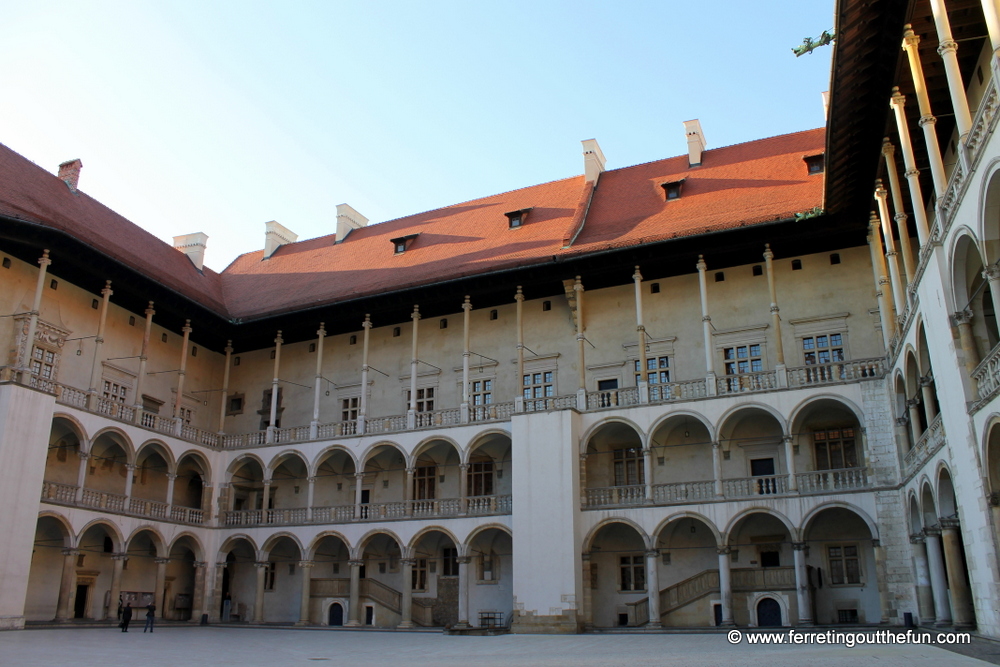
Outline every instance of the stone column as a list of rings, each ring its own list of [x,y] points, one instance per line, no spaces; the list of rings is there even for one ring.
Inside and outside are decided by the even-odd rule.
[[[765,244],[765,251],[763,255],[765,261],[770,300],[770,310],[774,332],[774,336],[776,356],[776,368],[779,386],[787,386],[787,377],[782,338],[780,311],[776,296],[776,288],[773,270],[773,253],[770,248],[769,244]]]
[[[908,411],[908,418],[914,445],[918,442],[923,433],[920,422],[919,415],[920,413],[919,400],[916,398],[906,400]]]
[[[935,621],[934,602],[929,571],[925,536],[921,533],[910,535],[910,541],[912,545],[913,560],[915,571],[916,592],[920,622]]]
[[[38,261],[40,268],[36,281],[35,291],[31,310],[29,314],[28,329],[23,350],[18,365],[20,373],[20,382],[27,385],[31,374],[30,365],[40,310],[47,268],[51,263],[49,256],[49,250],[45,249],[42,256]]]
[[[204,513],[203,517],[205,522],[211,521],[214,515],[213,508],[213,501],[214,497],[213,493],[214,489],[212,485],[208,484],[204,484],[201,499],[200,508]]]
[[[189,318],[182,329],[183,334],[180,357],[180,367],[178,373],[178,383],[173,412],[173,417],[175,420],[175,435],[180,436],[182,432],[183,422],[181,415],[181,410],[186,371],[189,341],[192,330]]]
[[[941,518],[940,523],[942,530],[942,545],[944,550],[947,578],[952,601],[953,620],[955,627],[962,628],[972,627],[975,623],[974,607],[970,588],[967,582],[966,566],[961,547],[961,536],[959,530],[959,520],[950,518]]]
[[[971,322],[973,318],[973,312],[969,307],[954,314],[954,319],[958,329],[960,341],[964,353],[966,369],[970,376],[979,364],[980,360],[979,354],[972,331]]]
[[[582,562],[582,574],[583,606],[582,611],[584,628],[589,629],[593,628],[592,580],[591,569],[591,553],[583,553],[581,558]]]
[[[367,516],[362,517],[363,513],[362,500],[362,496],[364,473],[362,472],[356,472],[355,475],[356,484],[355,493],[355,519],[367,518]]]
[[[110,618],[114,612],[117,617],[117,606],[119,598],[121,594],[121,580],[124,563],[127,559],[127,554],[123,553],[116,553],[112,555],[113,567],[112,576],[109,594],[109,603],[104,618]]]
[[[103,346],[108,306],[110,297],[114,292],[110,289],[111,281],[107,280],[105,286],[101,291],[102,299],[100,308],[98,328],[95,340],[95,347],[88,392],[88,407],[92,410],[97,409],[97,400],[100,395],[99,387],[101,360],[101,350]]]
[[[222,618],[222,606],[223,602],[222,597],[223,572],[226,566],[226,562],[216,562],[214,565],[214,573],[211,590],[211,599],[208,612],[210,621],[215,622],[221,622]]]
[[[224,372],[221,404],[220,404],[218,432],[220,436],[224,434],[225,419],[228,406],[231,362],[233,349],[231,340],[227,340],[225,350]]]
[[[300,570],[301,580],[300,618],[296,625],[310,625],[310,619],[311,581],[311,570],[314,565],[313,561],[303,560],[298,562],[298,566]]]
[[[937,528],[924,529],[926,548],[930,578],[935,610],[935,627],[949,627],[952,623],[952,617],[946,580],[946,576],[941,547],[941,530]]]
[[[158,618],[164,618],[165,611],[164,598],[164,592],[166,581],[166,568],[170,558],[155,558],[154,561],[156,565],[156,588],[154,592],[154,603],[156,607],[156,613]]]
[[[196,561],[192,563],[194,570],[194,581],[193,588],[191,617],[188,622],[195,623],[200,623],[202,615],[205,614],[206,586],[206,576],[207,563],[202,561]]]
[[[405,470],[405,482],[403,491],[404,495],[405,513],[406,511],[407,516],[412,516],[413,510],[413,483],[415,471],[415,468],[411,467],[407,467]]]
[[[937,415],[933,385],[934,381],[932,376],[928,375],[919,377],[919,383],[921,388],[925,415],[928,426],[930,426]]]
[[[930,0],[931,7],[938,35],[939,46],[937,50],[943,61],[951,100],[960,139],[958,144],[963,145],[971,128],[972,119],[957,57],[958,44],[953,38],[950,23],[945,6],[944,0]]]
[[[142,395],[145,379],[148,356],[148,351],[152,322],[152,318],[155,313],[153,308],[154,302],[149,300],[148,305],[144,312],[146,316],[142,341],[139,359],[139,367],[137,375],[134,399],[135,417],[135,423],[142,424]]]
[[[875,293],[879,310],[881,323],[880,327],[884,344],[884,350],[889,351],[891,344],[893,323],[888,316],[889,314],[889,308],[888,301],[883,290],[882,278],[879,274],[879,267],[877,259],[877,252],[870,227],[867,239],[870,249],[874,277]]]
[[[994,311],[998,326],[1000,326],[1000,266],[993,264],[985,269],[982,273],[982,277],[988,281],[992,302],[994,307]]]
[[[81,551],[77,549],[63,548],[62,553],[64,557],[55,621],[65,621],[71,619],[71,602],[75,596],[76,582],[76,574],[75,570],[77,557]]]
[[[792,435],[784,435],[783,439],[788,479],[787,485],[789,491],[798,492],[795,461],[795,453]]]
[[[421,316],[419,312],[419,306],[415,304],[411,317],[413,322],[412,335],[411,365],[410,380],[410,396],[407,417],[407,424],[409,429],[416,428],[417,396],[417,379],[419,362],[418,359],[418,327]]]
[[[316,477],[312,476],[307,477],[307,521],[311,522],[313,519],[314,493],[316,480]]]
[[[470,391],[469,366],[471,353],[470,348],[470,313],[472,308],[469,295],[466,295],[462,306],[463,312],[463,335],[464,343],[463,347],[462,378],[463,385],[462,394],[462,402],[460,408],[462,423],[468,423],[470,419],[469,412]]]
[[[644,468],[644,477],[645,491],[644,489],[646,503],[653,504],[653,463],[652,450],[649,446],[642,449]]]
[[[370,315],[366,313],[364,322],[362,323],[363,334],[362,370],[360,404],[357,430],[360,435],[366,432],[369,366],[368,362],[370,331],[372,324],[370,320]]]
[[[271,508],[270,498],[271,480],[272,479],[266,478],[263,481],[261,505],[262,509],[262,522],[269,522],[269,511]]]
[[[901,186],[895,159],[895,148],[886,136],[883,141],[882,151],[889,180],[889,191],[893,200],[894,219],[900,242],[900,248],[903,260],[906,284],[911,285],[913,281],[915,268],[907,221],[908,217],[904,211]]]
[[[585,335],[584,305],[583,299],[584,291],[580,276],[576,276],[574,286],[576,305],[576,336],[578,351],[578,375],[577,406],[580,411],[587,410],[586,395]]]
[[[718,558],[720,589],[720,593],[722,612],[722,617],[721,626],[726,627],[731,627],[735,625],[733,618],[731,581],[730,566],[731,551],[730,547],[726,546],[717,548]]]
[[[460,476],[460,514],[466,514],[468,510],[468,475],[469,463],[461,463],[459,472]]]
[[[410,558],[402,558],[400,561],[402,568],[402,588],[401,611],[401,622],[397,627],[400,629],[408,629],[413,627],[412,616],[412,571],[414,560]]]
[[[268,562],[255,562],[256,572],[256,583],[254,604],[253,611],[253,622],[259,624],[264,622],[264,607],[265,579],[269,564]]]
[[[313,413],[310,425],[310,439],[318,439],[318,428],[320,420],[320,401],[323,377],[322,372],[325,333],[325,323],[321,321],[317,336],[316,350],[317,356],[314,392]]]
[[[869,234],[870,246],[873,257],[873,263],[876,268],[876,273],[878,277],[878,288],[883,296],[879,303],[883,330],[888,329],[890,337],[895,336],[898,330],[897,313],[894,306],[895,300],[891,286],[886,276],[889,274],[883,249],[878,219],[876,215],[872,212],[869,223]]]
[[[75,499],[76,503],[82,502],[84,488],[85,488],[87,468],[90,456],[87,452],[78,450],[77,454],[80,460],[78,472],[77,487],[75,494]]]
[[[703,326],[704,347],[706,363],[706,389],[708,395],[716,395],[717,391],[716,378],[714,366],[714,353],[711,334],[711,319],[708,312],[707,291],[707,281],[706,277],[707,265],[702,254],[700,255],[696,266],[699,276],[699,284]]]
[[[881,544],[880,539],[872,539],[871,542],[875,563],[875,579],[880,600],[880,624],[886,624],[889,622],[891,609],[891,598],[888,586],[888,580],[886,550]]]
[[[930,240],[929,226],[926,215],[924,199],[919,181],[919,171],[916,167],[914,154],[908,128],[908,123],[905,113],[905,96],[899,93],[898,87],[893,87],[890,105],[895,117],[906,171],[904,174],[908,182],[912,208],[917,230],[919,243],[922,249]]]
[[[798,626],[810,626],[814,624],[810,586],[805,558],[808,544],[804,542],[796,542],[792,544],[798,608]]]
[[[659,551],[655,549],[645,551],[646,561],[646,575],[648,599],[648,613],[649,619],[646,627],[650,629],[658,629],[662,627],[661,623],[660,600],[660,591],[658,577],[658,571]]]
[[[935,129],[936,119],[932,114],[930,103],[918,50],[920,39],[913,31],[908,23],[904,28],[903,48],[908,57],[913,82],[921,115],[919,122],[924,131],[925,142],[929,160],[931,173],[937,199],[942,200],[947,184],[943,163]]]
[[[169,519],[172,505],[175,488],[175,483],[178,475],[173,473],[166,473],[167,483],[167,490],[165,502],[167,506],[167,516]]]
[[[649,390],[647,378],[647,354],[646,333],[644,325],[642,298],[642,277],[639,266],[637,264],[633,277],[635,292],[635,298],[637,342],[638,364],[639,365],[637,385],[640,403],[649,403]]]
[[[124,494],[126,498],[125,505],[126,512],[129,508],[129,500],[131,496],[134,479],[134,472],[136,468],[135,464],[129,463],[124,465],[127,470],[125,492]]]
[[[982,0],[982,8],[992,48],[994,52],[993,58],[995,59],[997,50],[1000,49],[1000,9],[996,0]]]
[[[461,556],[457,558],[459,574],[458,607],[458,621],[455,628],[467,628],[471,627],[469,620],[469,565],[472,559],[467,556]]]
[[[361,626],[360,617],[360,569],[363,564],[363,560],[349,560],[350,572],[350,590],[349,601],[348,620],[344,627],[357,627]]]
[[[275,340],[275,350],[273,371],[272,386],[268,426],[266,430],[266,442],[271,443],[275,442],[278,402],[280,389],[279,382],[281,346],[283,342],[282,331],[278,330]]]
[[[722,476],[722,453],[721,442],[713,442],[712,447],[714,482],[714,488],[715,496],[720,498],[724,496]]]
[[[522,412],[524,408],[523,380],[524,376],[524,342],[523,319],[523,307],[524,297],[522,292],[522,288],[519,284],[515,295],[516,307],[517,349],[517,370],[518,374],[517,379],[518,392],[514,399],[515,407],[515,411]]]
[[[875,196],[882,232],[885,239],[886,254],[896,314],[901,317],[906,310],[905,289],[901,279],[898,258],[887,205],[887,192],[882,186],[881,179],[876,179],[876,185]]]

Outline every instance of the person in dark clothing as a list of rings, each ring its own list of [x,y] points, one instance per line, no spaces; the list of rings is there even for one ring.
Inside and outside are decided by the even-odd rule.
[[[121,624],[122,632],[126,632],[133,615],[133,610],[129,602],[124,609],[122,613],[122,620]]]
[[[123,600],[122,596],[120,596],[118,602],[117,613],[117,617],[120,622],[122,618],[123,608]]]
[[[144,634],[148,628],[151,634],[153,631],[155,612],[156,608],[154,604],[150,603],[147,607],[146,619],[146,623],[144,629]]]

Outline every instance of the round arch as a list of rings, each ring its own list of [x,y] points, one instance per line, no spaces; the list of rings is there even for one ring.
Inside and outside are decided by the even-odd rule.
[[[845,397],[830,393],[820,393],[811,396],[803,400],[793,408],[789,416],[788,423],[790,426],[790,434],[798,433],[800,429],[802,419],[815,404],[822,401],[831,401],[839,404],[852,413],[857,420],[859,426],[864,425],[865,421],[864,413],[858,405],[853,401]]]
[[[37,521],[46,518],[54,520],[61,526],[65,533],[65,537],[66,543],[63,547],[72,548],[76,543],[76,536],[68,519],[62,515],[52,510],[45,510],[38,513]]]
[[[842,509],[850,512],[858,516],[867,526],[872,538],[876,540],[880,538],[879,530],[877,525],[867,513],[859,507],[842,501],[828,501],[814,507],[803,518],[799,532],[801,536],[807,535],[812,522],[816,519],[819,514],[826,510],[833,509]]]
[[[773,417],[778,424],[784,436],[788,433],[787,422],[777,409],[769,405],[754,401],[741,403],[730,408],[719,418],[716,433],[719,440],[727,439],[727,427],[731,431],[742,417],[741,413],[750,413],[756,410],[763,412]]]
[[[1000,259],[1000,158],[994,158],[989,164],[980,167],[979,172],[984,175],[981,181],[977,222],[978,238],[983,239],[983,254],[989,264],[996,264]]]
[[[421,540],[429,534],[435,532],[443,534],[450,539],[457,549],[460,548],[461,543],[451,531],[439,525],[430,525],[425,527],[420,530],[411,538],[409,543],[406,547],[406,552],[411,555],[414,553],[417,546]]]
[[[309,543],[304,555],[304,560],[314,560],[316,554],[316,550],[322,541],[327,538],[335,538],[340,540],[350,554],[352,551],[352,547],[348,539],[341,532],[333,530],[326,530],[316,535]]]
[[[711,532],[716,542],[716,546],[724,546],[722,539],[722,535],[715,524],[705,516],[697,512],[685,511],[681,511],[670,515],[660,521],[651,534],[651,538],[654,542],[659,539],[660,534],[666,527],[675,522],[684,519],[690,519],[698,521],[704,524]]]
[[[471,545],[476,538],[483,533],[489,530],[498,530],[507,534],[513,540],[513,534],[511,528],[501,523],[489,523],[477,526],[467,534],[464,541],[460,542],[456,541],[456,545],[462,555],[468,555]]]
[[[116,427],[105,427],[95,433],[88,448],[89,453],[101,437],[108,436],[114,443],[123,448],[126,456],[126,462],[129,464],[134,464],[136,460],[136,450],[131,440],[124,431]]]
[[[460,462],[462,461],[463,450],[459,444],[452,438],[440,435],[434,435],[423,439],[416,445],[407,459],[407,463],[408,467],[415,467],[418,460],[419,456],[435,445],[435,443],[443,443],[451,446]]]
[[[296,449],[286,449],[274,456],[269,460],[266,468],[264,468],[265,475],[265,479],[271,479],[276,469],[289,460],[289,459],[296,458],[301,462],[308,475],[311,468],[308,458],[300,451]]]
[[[988,490],[993,493],[1000,492],[1000,413],[993,412],[989,415],[984,424],[981,449],[981,460],[985,463],[988,486]]]
[[[362,470],[379,451],[383,447],[394,449],[399,453],[405,463],[408,459],[408,455],[402,446],[395,442],[387,440],[383,440],[372,444],[367,447],[358,458],[358,466],[357,470]]]
[[[583,542],[583,553],[591,551],[594,540],[603,528],[615,524],[619,524],[624,525],[635,530],[643,542],[644,550],[651,549],[649,536],[643,528],[630,519],[623,517],[613,517],[604,519],[594,526],[587,534]]]
[[[169,555],[182,539],[187,538],[192,546],[196,561],[205,561],[205,549],[198,537],[194,533],[187,531],[183,531],[175,536],[170,543],[166,552]]]
[[[954,489],[953,477],[949,467],[945,461],[942,460],[938,462],[935,471],[935,495],[938,505],[939,518],[946,518],[957,517],[957,506]]]
[[[318,475],[319,468],[328,457],[337,453],[344,453],[352,463],[355,470],[358,470],[358,462],[354,455],[353,451],[343,445],[338,444],[334,444],[324,448],[315,456],[311,465],[307,468],[310,476],[314,477]]]
[[[56,412],[52,416],[52,422],[54,427],[56,421],[66,422],[69,428],[77,438],[80,444],[81,451],[89,451],[89,439],[87,438],[86,429],[80,421],[75,417],[67,413]]]
[[[659,429],[667,423],[678,418],[690,418],[696,420],[705,428],[709,435],[709,439],[713,442],[717,440],[717,434],[714,425],[702,414],[692,410],[677,410],[662,415],[656,419],[650,427],[646,440],[646,446],[649,447],[649,442]]]
[[[100,518],[92,520],[83,526],[74,539],[74,544],[79,544],[81,538],[93,527],[100,526],[104,528],[111,538],[116,552],[122,552],[126,549],[124,547],[125,541],[123,535],[119,527],[107,519]]]
[[[134,540],[143,533],[147,533],[151,536],[150,540],[157,552],[157,557],[164,558],[170,554],[166,549],[167,542],[160,531],[151,524],[143,524],[132,531],[126,541],[126,551],[130,548]]]
[[[177,466],[181,465],[185,459],[190,458],[198,462],[201,469],[202,477],[206,484],[211,483],[212,477],[212,470],[211,465],[207,457],[201,452],[195,449],[188,449],[181,454],[177,459]],[[177,469],[175,466],[175,473]]]
[[[921,482],[921,498],[920,509],[924,528],[929,528],[938,524],[939,518],[939,514],[937,510],[937,503],[930,480],[925,475]]]
[[[282,540],[287,539],[293,543],[298,550],[300,558],[304,558],[305,550],[301,542],[297,536],[290,532],[286,531],[281,531],[268,536],[262,544],[259,553],[262,561],[267,560],[276,544]]]
[[[640,444],[644,446],[647,439],[646,433],[633,421],[623,417],[615,416],[604,418],[591,426],[580,439],[580,454],[586,454],[591,440],[603,430],[616,425],[622,425],[631,429],[636,435]]]
[[[798,530],[786,515],[771,508],[758,506],[745,508],[730,519],[722,533],[727,543],[734,529],[745,519],[754,514],[763,514],[771,516],[779,520],[785,527],[793,541],[799,541],[800,536]]]
[[[240,542],[244,542],[248,544],[255,556],[260,552],[254,539],[250,536],[244,533],[239,533],[230,536],[225,540],[219,548],[217,556],[217,563],[224,563],[226,560],[226,556],[234,549],[236,544]]]
[[[469,441],[466,447],[461,449],[462,463],[469,463],[472,454],[477,448],[490,441],[491,438],[498,437],[502,437],[511,442],[511,433],[507,430],[496,428],[490,428],[475,434]]]
[[[380,535],[390,538],[394,541],[402,553],[405,542],[393,531],[387,529],[377,528],[369,531],[359,540],[353,552],[352,558],[358,559],[362,559],[370,541]]]
[[[231,476],[242,467],[251,461],[256,462],[260,467],[263,474],[267,469],[262,459],[254,453],[244,452],[230,462],[226,469],[227,476]]]

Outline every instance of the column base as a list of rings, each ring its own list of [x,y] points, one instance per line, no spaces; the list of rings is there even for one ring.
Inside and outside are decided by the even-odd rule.
[[[344,627],[361,627],[361,622],[352,620],[345,623]]]
[[[412,623],[413,622],[406,621],[401,623],[397,626],[397,629],[411,629],[416,626]]]
[[[301,620],[297,622],[294,625],[298,627],[314,625],[312,623],[308,621],[303,621]]]
[[[803,619],[798,621],[797,627],[813,627],[815,624],[812,619]]]
[[[663,627],[661,623],[657,622],[656,623],[652,622],[648,622],[644,627],[651,630],[661,630]]]
[[[23,630],[25,626],[25,617],[22,615],[12,615],[10,616],[0,616],[0,630]]]
[[[453,628],[458,629],[470,629],[472,626],[467,622],[469,621],[460,621],[454,625]]]
[[[723,620],[718,627],[735,627],[736,625],[734,621],[732,620]]]

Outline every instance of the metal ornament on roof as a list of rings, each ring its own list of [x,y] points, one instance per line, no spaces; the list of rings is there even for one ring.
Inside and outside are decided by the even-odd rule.
[[[801,45],[791,48],[797,57],[807,54],[811,54],[813,50],[819,47],[831,44],[835,38],[835,34],[833,30],[825,31],[818,37],[814,40],[810,37],[806,37]]]

